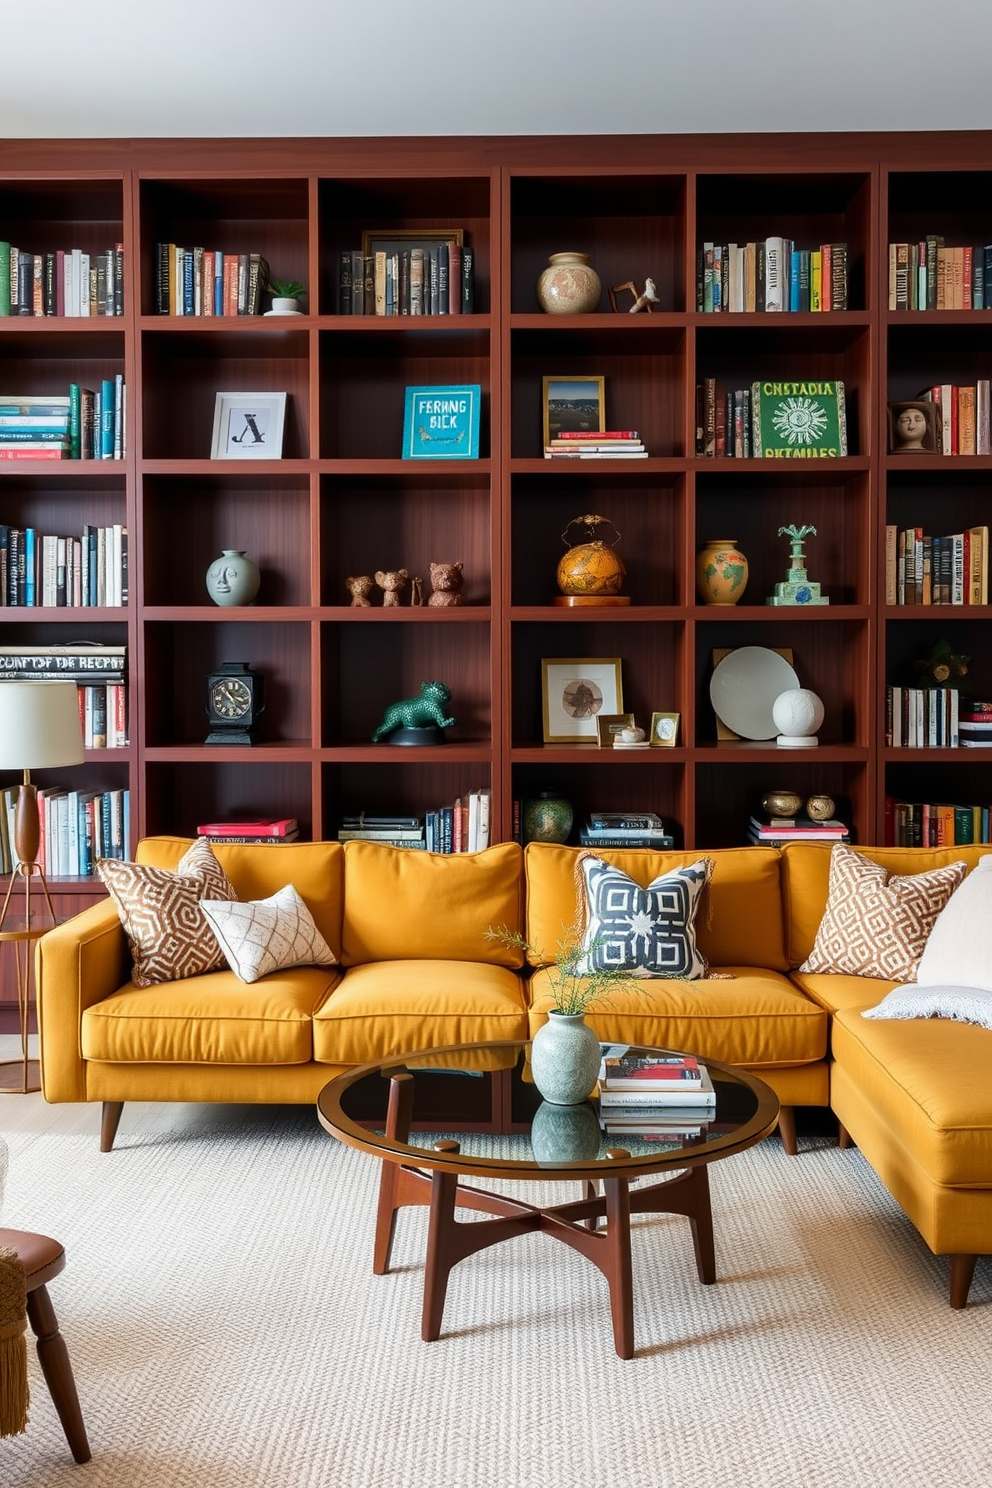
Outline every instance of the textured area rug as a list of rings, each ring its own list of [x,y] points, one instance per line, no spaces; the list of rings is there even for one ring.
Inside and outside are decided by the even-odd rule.
[[[987,1488],[992,1480],[987,1374],[992,1334],[992,1263],[980,1260],[968,1310],[954,1314],[947,1304],[948,1263],[932,1257],[858,1154],[815,1141],[789,1159],[775,1138],[711,1168],[719,1282],[710,1288],[696,1281],[687,1223],[669,1216],[638,1220],[634,1238],[636,1357],[624,1363],[614,1354],[605,1281],[584,1259],[545,1236],[529,1235],[466,1260],[451,1275],[441,1340],[423,1345],[419,1336],[425,1209],[399,1216],[392,1275],[370,1274],[377,1163],[326,1136],[308,1109],[197,1108],[176,1109],[174,1126],[128,1130],[129,1107],[114,1153],[100,1155],[95,1134],[12,1133],[4,1222],[54,1234],[66,1243],[69,1266],[50,1288],[70,1351],[94,1456],[88,1466],[74,1466],[31,1351],[31,1420],[25,1436],[0,1442],[0,1483],[14,1488],[407,1488],[733,1488]]]

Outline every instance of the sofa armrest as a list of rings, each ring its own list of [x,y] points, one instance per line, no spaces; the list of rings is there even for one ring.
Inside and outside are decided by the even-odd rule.
[[[43,935],[36,948],[36,983],[43,1094],[49,1102],[85,1101],[86,1095],[85,1061],[81,1057],[81,1016],[86,1009],[110,995],[129,980],[131,961],[127,942],[115,904],[108,899],[90,907]]]

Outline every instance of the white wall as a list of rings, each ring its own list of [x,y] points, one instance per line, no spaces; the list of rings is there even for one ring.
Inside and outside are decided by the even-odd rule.
[[[992,2],[985,0],[677,0],[272,0],[50,0],[25,11],[22,0],[0,0],[3,52],[0,88],[0,136],[13,137],[587,133],[986,128],[992,126]]]

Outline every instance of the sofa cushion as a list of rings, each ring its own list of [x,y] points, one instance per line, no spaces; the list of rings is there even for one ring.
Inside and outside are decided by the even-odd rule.
[[[992,1032],[952,1020],[868,1020],[856,1009],[842,1009],[835,1015],[832,1032],[835,1061],[844,1068],[845,1080],[857,1087],[878,1117],[898,1138],[898,1143],[935,1182],[951,1186],[992,1188]]]
[[[704,857],[692,865],[670,869],[643,886],[615,865],[590,852],[584,852],[578,860],[585,888],[585,925],[581,943],[582,953],[576,963],[576,973],[586,976],[603,971],[627,971],[636,976],[657,978],[674,977],[690,980],[706,975],[706,964],[697,948],[695,922],[701,896],[712,871],[712,861]]]
[[[896,987],[877,1005],[863,1011],[862,1016],[871,1019],[947,1018],[992,1029],[992,991],[986,989],[956,986],[937,986],[921,987],[913,985]]]
[[[307,906],[293,885],[288,884],[264,901],[203,902],[201,906],[230,969],[244,982],[253,983],[275,971],[302,965],[332,965],[336,959],[317,929]]]
[[[507,968],[479,963],[467,969],[463,962],[428,959],[369,962],[349,969],[329,999],[316,1011],[313,1028],[314,1056],[318,1062],[354,1064],[432,1047],[527,1038],[527,1017],[523,984],[519,974]]]
[[[818,1005],[832,1013],[840,1008],[849,1007],[862,1009],[877,1001],[895,983],[854,975],[808,973],[795,970],[790,973],[790,978],[801,991]]]
[[[714,867],[697,915],[697,940],[699,951],[708,964],[722,967],[734,964],[784,971],[787,967],[783,934],[778,851],[772,848],[744,847],[709,851]],[[581,849],[542,843],[531,843],[523,850],[527,891],[527,940],[537,953],[527,959],[539,966],[553,957],[558,946],[581,919],[581,886],[576,883],[576,865]],[[661,874],[696,862],[698,852],[656,852],[648,850],[603,850],[596,855],[619,868],[644,888]]]
[[[786,946],[789,967],[799,967],[810,955],[828,898],[831,846],[820,843],[791,842],[781,850],[782,895],[785,919]],[[885,867],[890,874],[906,875],[919,873],[963,860],[971,869],[987,855],[992,855],[992,847],[962,846],[945,849],[898,848],[865,846],[858,849],[862,856]]]
[[[732,964],[719,970],[733,974],[730,980],[715,980],[634,982],[628,987],[611,987],[603,1003],[590,1009],[584,1016],[603,1042],[628,1043],[682,1050],[752,1068],[815,1062],[826,1058],[828,1023],[827,1013],[808,999],[781,973]],[[545,1022],[552,1003],[548,968],[535,970],[530,982],[530,1036]]]
[[[512,931],[522,931],[523,892],[521,847],[513,843],[501,844],[476,853],[442,854],[419,852],[361,841],[344,843],[344,910],[341,960],[344,965],[416,959],[488,963],[514,969],[523,963],[521,951],[485,937],[487,927],[504,925]]]
[[[138,1064],[169,1064],[270,1065],[307,1063],[313,1056],[312,1016],[341,976],[337,969],[300,968],[272,975],[256,986],[248,986],[227,970],[138,990],[131,984],[85,1010],[82,1016],[82,1053],[83,1059]]]
[[[112,859],[99,859],[96,869],[116,905],[130,947],[133,963],[132,980],[138,988],[194,976],[223,965],[225,960],[200,906],[201,900],[232,900],[237,896],[208,842],[201,840],[191,843],[173,871]]]
[[[828,900],[813,948],[800,970],[804,972],[846,974],[900,981],[914,980],[918,962],[935,919],[967,871],[963,860],[919,874],[898,875],[843,844],[835,844],[831,851]]]
[[[935,921],[919,963],[916,980],[920,986],[962,986],[992,991],[992,856],[986,856],[953,893]]]
[[[318,929],[335,956],[340,960],[343,889],[343,845],[337,842],[298,842],[285,844],[215,844],[214,851],[239,899],[258,900],[268,897],[288,883],[292,883],[308,905]],[[173,869],[192,841],[188,838],[157,836],[142,839],[136,850],[136,862]]]

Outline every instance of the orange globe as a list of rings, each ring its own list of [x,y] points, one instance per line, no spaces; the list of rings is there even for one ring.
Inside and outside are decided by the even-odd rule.
[[[614,550],[598,540],[571,548],[562,558],[557,568],[557,582],[563,594],[577,596],[613,596],[621,593],[626,573],[623,562]]]

